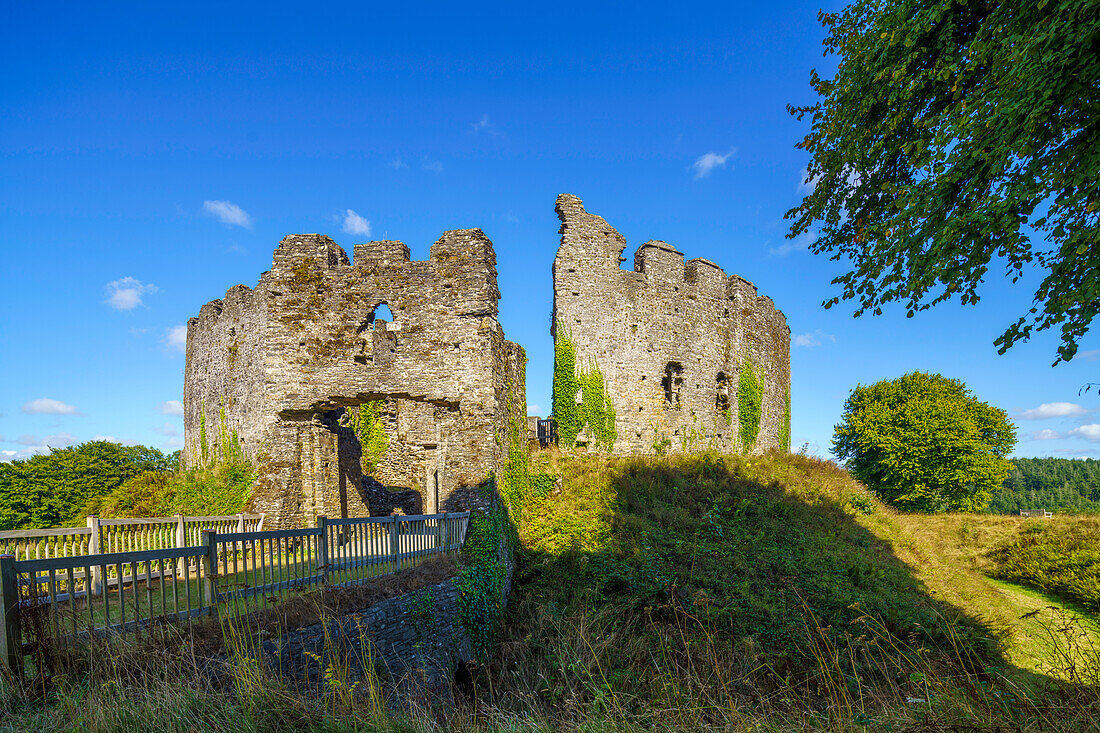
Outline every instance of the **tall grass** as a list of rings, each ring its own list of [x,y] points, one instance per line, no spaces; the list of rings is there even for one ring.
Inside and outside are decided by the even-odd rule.
[[[516,529],[522,543],[504,630],[490,663],[446,693],[395,698],[383,676],[356,671],[372,668],[370,649],[347,649],[330,637],[302,677],[259,661],[260,630],[231,623],[222,630],[226,661],[213,666],[189,637],[169,635],[130,647],[116,639],[43,689],[4,684],[0,690],[0,730],[185,731],[323,730],[328,731],[796,731],[945,730],[961,725],[1012,730],[1096,730],[1100,715],[1100,652],[1074,616],[1059,610],[1028,618],[1032,635],[1046,635],[1045,675],[1032,674],[1014,667],[995,641],[1005,630],[979,612],[994,590],[980,586],[978,573],[951,570],[962,566],[832,464],[791,456],[726,457],[711,455],[665,459],[566,458],[537,456],[531,472],[562,478],[533,493]],[[967,548],[956,552],[974,560],[981,553]]]

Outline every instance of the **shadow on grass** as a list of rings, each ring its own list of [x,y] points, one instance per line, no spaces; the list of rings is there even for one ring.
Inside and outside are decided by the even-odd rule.
[[[617,459],[598,456],[547,462],[543,469],[562,473],[561,487],[527,502],[517,524],[523,542],[504,646],[498,660],[503,686],[556,707],[568,700],[644,709],[737,710],[746,705],[786,705],[786,711],[843,709],[856,716],[869,707],[949,697],[969,716],[972,704],[1014,720],[1024,690],[1048,681],[1008,665],[997,633],[974,616],[935,597],[893,549],[899,530],[890,512],[834,464],[799,456],[774,454],[747,457],[700,454],[686,457]]]

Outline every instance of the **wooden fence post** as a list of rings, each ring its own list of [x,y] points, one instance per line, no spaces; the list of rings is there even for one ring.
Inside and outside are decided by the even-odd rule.
[[[446,547],[447,529],[447,519],[448,513],[444,512],[439,520],[439,524],[437,536],[437,546],[441,551]]]
[[[316,555],[322,579],[322,584],[327,585],[329,581],[329,553],[328,532],[329,526],[327,520],[327,516],[322,515],[317,517],[317,528],[319,531],[317,538],[318,545]]]
[[[400,534],[399,523],[400,517],[394,514],[392,525],[390,529],[390,551],[392,559],[392,563],[393,567],[392,572],[397,572],[400,568],[400,560],[399,556],[400,550]]]
[[[23,666],[22,649],[22,641],[19,614],[19,590],[14,555],[0,555],[0,661],[16,679],[22,679]]]
[[[202,560],[205,576],[203,581],[206,595],[206,601],[210,615],[216,616],[218,567],[217,556],[217,531],[212,529],[203,529],[202,534],[205,550]]]
[[[263,531],[263,527],[266,516],[266,513],[261,513],[255,531],[260,532],[258,531]]]
[[[241,533],[246,532],[245,525],[245,515],[242,513],[237,513],[236,517],[237,519],[237,527],[236,532]]]
[[[91,515],[86,518],[87,526],[91,531],[89,542],[89,548],[88,553],[92,556],[102,554],[101,543],[101,529],[99,515]],[[103,570],[102,566],[94,566],[91,568],[92,576],[89,580],[88,592],[92,596],[97,596],[102,595],[103,589]]]
[[[175,548],[181,548],[186,547],[186,536],[184,515],[177,513],[175,516],[176,521],[175,534]],[[186,558],[181,558],[177,561],[176,578],[187,578],[189,560]]]

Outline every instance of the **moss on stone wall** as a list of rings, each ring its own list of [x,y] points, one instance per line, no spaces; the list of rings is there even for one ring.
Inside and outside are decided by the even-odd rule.
[[[740,371],[738,389],[738,423],[739,435],[743,449],[749,451],[754,447],[758,436],[762,414],[762,406],[764,387],[764,377],[763,370],[756,367],[749,358],[744,358]]]

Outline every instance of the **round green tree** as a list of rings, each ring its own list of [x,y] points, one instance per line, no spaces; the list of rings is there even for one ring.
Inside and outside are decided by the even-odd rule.
[[[834,428],[833,453],[846,463],[849,471],[885,501],[901,509],[912,511],[978,511],[987,507],[992,491],[1002,486],[1013,465],[1006,457],[1016,443],[1015,429],[1004,411],[976,399],[961,381],[934,374],[914,372],[895,379],[855,388],[846,402],[841,422]]]

